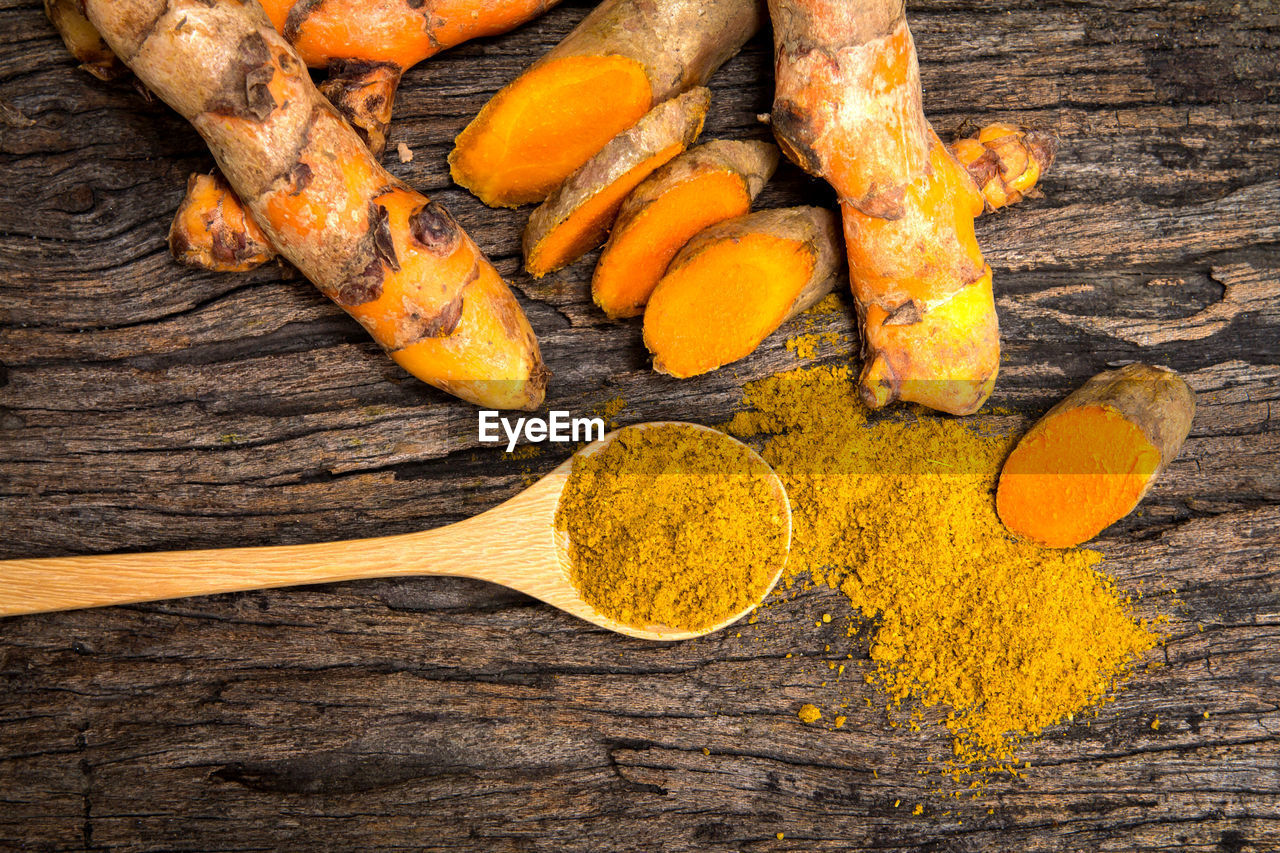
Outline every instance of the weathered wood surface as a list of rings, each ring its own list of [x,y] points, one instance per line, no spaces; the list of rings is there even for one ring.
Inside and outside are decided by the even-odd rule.
[[[1265,851],[1280,849],[1280,63],[1280,17],[1272,0],[1151,3],[924,0],[912,5],[930,113],[945,136],[970,118],[998,117],[1057,129],[1063,150],[1038,199],[979,223],[996,277],[1006,356],[994,403],[1031,418],[1108,363],[1143,358],[1179,368],[1200,394],[1200,409],[1185,451],[1136,516],[1106,533],[1101,546],[1122,587],[1146,590],[1143,609],[1175,614],[1164,666],[1139,676],[1090,726],[1059,727],[1025,751],[1033,767],[974,802],[932,798],[923,768],[948,745],[940,732],[892,729],[864,703],[858,668],[822,689],[826,660],[851,650],[840,620],[815,629],[813,615],[841,605],[816,591],[774,608],[756,627],[665,647],[610,635],[494,586],[442,579],[355,583],[12,619],[0,622],[0,848],[43,850],[473,849],[478,850],[1134,850]],[[415,530],[459,519],[501,501],[566,451],[517,462],[475,444],[475,411],[405,377],[339,310],[276,267],[244,275],[202,275],[173,265],[163,240],[188,172],[211,164],[196,135],[164,107],[76,71],[33,0],[0,0],[0,557],[315,541]],[[605,323],[586,295],[589,260],[536,285],[516,270],[521,214],[489,210],[450,183],[443,160],[452,138],[491,93],[573,26],[588,4],[570,2],[518,33],[453,50],[406,75],[391,136],[416,154],[388,167],[446,204],[517,285],[554,374],[548,405],[581,413],[622,397],[622,422],[666,418],[717,422],[736,407],[742,382],[797,363],[778,334],[748,363],[684,384],[648,373],[636,323]],[[769,104],[769,44],[759,38],[717,76],[708,135],[765,136],[755,117]],[[828,200],[823,188],[785,167],[760,204]],[[842,731],[803,726],[794,715],[802,701],[828,707],[843,695],[855,700]],[[828,317],[827,328],[848,332],[848,318]]]

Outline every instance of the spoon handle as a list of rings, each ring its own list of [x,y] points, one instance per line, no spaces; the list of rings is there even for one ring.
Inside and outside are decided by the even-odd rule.
[[[0,562],[0,616],[157,600],[190,596],[409,573],[402,569],[410,543],[396,541],[413,537],[405,536],[317,544],[20,559]]]
[[[0,561],[0,616],[130,603],[275,587],[408,575],[462,576],[488,580],[538,594],[547,565],[556,565],[551,521],[559,482],[542,482],[498,507],[461,522],[421,532],[382,537],[311,544],[22,559]]]

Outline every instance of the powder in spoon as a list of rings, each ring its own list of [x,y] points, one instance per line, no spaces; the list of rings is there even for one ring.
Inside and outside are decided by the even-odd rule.
[[[787,542],[786,510],[768,465],[724,434],[680,423],[623,428],[600,452],[577,458],[557,509],[556,528],[568,534],[572,581],[585,600],[603,614],[632,627],[664,626],[689,632],[708,629],[761,600],[785,557]]]

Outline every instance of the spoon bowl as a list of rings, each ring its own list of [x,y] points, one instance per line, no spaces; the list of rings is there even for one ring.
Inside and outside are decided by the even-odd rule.
[[[556,512],[576,459],[599,452],[617,437],[620,429],[587,446],[528,488],[498,506],[466,520],[427,531],[330,543],[23,559],[0,561],[0,616],[133,603],[191,596],[361,579],[408,576],[456,576],[484,580],[515,589],[598,626],[633,637],[666,641],[692,638],[726,627],[749,613],[759,601],[707,628],[691,632],[662,625],[635,626],[620,622],[593,608],[571,581],[568,536],[556,529]],[[783,572],[791,538],[791,512],[785,489],[772,470],[768,468],[784,522],[786,548],[761,599],[770,592]],[[764,461],[748,446],[730,438],[745,457]],[[623,429],[644,429],[677,422],[652,422]],[[724,435],[700,425],[684,424],[718,435]]]

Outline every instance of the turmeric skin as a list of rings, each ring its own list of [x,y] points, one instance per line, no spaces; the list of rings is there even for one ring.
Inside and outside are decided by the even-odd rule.
[[[623,428],[600,452],[577,457],[557,509],[556,527],[568,537],[571,580],[586,601],[607,617],[634,627],[664,626],[685,631],[701,631],[723,623],[758,602],[773,586],[785,562],[789,528],[785,495],[777,490],[774,475],[760,458],[721,433],[687,424],[665,423]]]
[[[117,55],[130,57],[129,66],[145,85],[192,123],[207,142],[221,170],[277,250],[362,325],[399,362],[419,378],[476,403],[495,408],[536,408],[542,401],[546,377],[533,333],[513,295],[481,252],[444,209],[396,181],[374,160],[358,137],[317,91],[305,66],[256,4],[209,4],[196,0],[142,0],[127,4],[87,0],[86,14]]]
[[[654,171],[685,150],[701,131],[710,102],[710,92],[704,88],[698,88],[660,104],[612,141],[573,174],[531,214],[523,238],[526,270],[536,278],[566,266],[602,243],[628,194]]]
[[[747,214],[753,198],[762,190],[778,164],[778,149],[770,143],[717,140],[690,149],[653,173],[628,196],[620,208],[608,242],[599,258],[592,282],[592,298],[612,319],[639,315],[674,256],[695,235],[713,224]]]
[[[328,77],[319,85],[320,91],[348,122],[361,138],[376,159],[385,152],[395,93],[401,79],[402,69],[393,63],[358,60],[335,60],[330,64]]]
[[[680,378],[702,374],[747,356],[782,323],[810,307],[833,289],[841,264],[838,233],[834,214],[821,208],[801,207],[761,211],[714,225],[695,236],[677,255],[650,297],[644,320],[644,343],[653,355],[655,370]]]
[[[1023,539],[1050,547],[1073,547],[1098,535],[1104,528],[1129,514],[1180,450],[1194,415],[1194,397],[1188,386],[1173,371],[1136,364],[1099,374],[1047,413],[1020,441],[1003,466],[997,496],[997,510],[1004,525]]]
[[[1003,204],[1028,191],[1039,170],[1008,166],[1012,186],[1001,195],[990,181],[990,201],[968,171],[937,138],[924,116],[916,53],[901,0],[870,0],[856,4],[838,0],[769,0],[775,40],[776,88],[771,124],[784,152],[805,170],[830,182],[840,198],[853,292],[860,306],[866,355],[858,390],[868,405],[879,409],[900,398],[958,415],[976,412],[992,392],[999,363],[999,336],[990,272],[974,237],[973,220],[990,203]],[[987,168],[986,151],[1003,151],[988,138],[979,154],[966,143],[960,148],[979,170]]]
[[[491,206],[516,206],[543,201],[553,190],[619,134],[664,100],[705,84],[710,75],[751,37],[763,21],[758,0],[667,0],[659,5],[648,0],[604,0],[559,44],[499,92],[486,105],[457,138],[449,159],[453,179]]]

